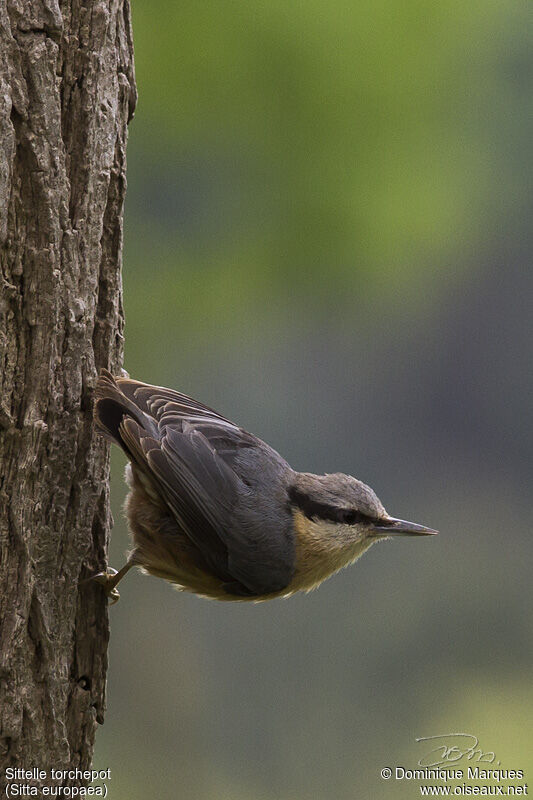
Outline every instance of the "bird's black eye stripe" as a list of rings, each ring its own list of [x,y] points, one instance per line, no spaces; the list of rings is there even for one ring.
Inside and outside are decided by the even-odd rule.
[[[294,486],[289,489],[289,496],[291,503],[299,507],[306,517],[311,519],[316,518],[346,524],[362,524],[366,523],[370,524],[376,521],[373,518],[355,509],[340,508],[337,506],[318,502],[305,493],[300,491]]]
[[[373,521],[372,518],[357,510],[353,509],[348,509],[339,511],[340,521],[353,525],[354,524],[359,524],[370,523]]]

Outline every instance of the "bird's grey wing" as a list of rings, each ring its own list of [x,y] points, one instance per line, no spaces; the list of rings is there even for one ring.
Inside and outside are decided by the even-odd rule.
[[[257,437],[249,433],[214,410],[183,394],[167,388],[154,386],[126,378],[113,379],[120,391],[135,408],[143,412],[142,416],[156,422],[161,436],[169,428],[183,433],[184,427],[202,433],[218,456],[233,470],[245,485],[251,483],[255,488],[258,477],[263,477],[265,468],[269,471],[269,480],[292,471],[287,463],[278,453]]]
[[[213,419],[221,423],[225,423],[230,427],[236,429],[238,427],[214,410],[188,396],[176,391],[164,387],[154,386],[128,378],[111,378],[122,394],[143,412],[166,424],[173,421],[178,423],[182,420],[198,420]],[[107,378],[111,377],[107,371],[101,370]]]
[[[143,460],[152,479],[184,531],[198,549],[209,568],[226,583],[229,594],[260,595],[280,591],[290,582],[294,571],[294,547],[291,518],[287,510],[282,482],[283,470],[291,470],[280,456],[255,437],[247,433],[217,413],[184,395],[169,390],[120,379],[117,383],[126,396],[157,423],[159,436],[154,437],[133,419],[126,416],[121,424],[121,438],[137,460]]]

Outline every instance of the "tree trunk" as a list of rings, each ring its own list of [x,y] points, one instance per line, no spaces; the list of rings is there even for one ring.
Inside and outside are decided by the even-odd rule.
[[[0,785],[7,767],[46,769],[47,777],[40,781],[14,781],[36,785],[82,785],[87,782],[77,776],[51,781],[50,770],[90,767],[96,726],[104,717],[108,630],[106,599],[100,586],[82,581],[105,566],[111,519],[108,500],[108,447],[91,427],[91,391],[99,367],[119,370],[122,356],[121,264],[126,132],[136,102],[129,0],[25,0],[0,0],[0,249],[2,290],[0,305]]]

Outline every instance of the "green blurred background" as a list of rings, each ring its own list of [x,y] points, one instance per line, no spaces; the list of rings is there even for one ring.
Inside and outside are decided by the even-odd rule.
[[[531,372],[533,64],[531,3],[390,0],[281,2],[134,0],[133,16],[139,101],[130,132],[124,268],[126,368],[134,377],[190,393],[267,440],[298,469],[320,472],[347,471],[373,486],[392,514],[440,528],[437,540],[387,542],[311,594],[261,605],[219,604],[180,594],[161,581],[134,573],[121,585],[122,602],[113,607],[107,718],[97,737],[96,766],[111,769],[110,796],[116,800],[194,798],[198,800],[339,800],[418,797],[418,785],[380,780],[382,766],[413,768],[423,753],[415,738],[456,731],[473,733],[504,767],[532,770],[533,723],[530,488],[532,479]],[[121,514],[123,457],[114,452],[112,564],[120,567],[129,544]]]

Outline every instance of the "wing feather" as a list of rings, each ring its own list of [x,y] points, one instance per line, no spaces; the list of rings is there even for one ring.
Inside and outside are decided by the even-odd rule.
[[[281,590],[288,584],[294,571],[294,543],[290,519],[279,518],[278,509],[284,511],[285,493],[282,477],[290,468],[278,454],[262,442],[210,408],[178,392],[123,378],[114,378],[107,372],[98,380],[105,384],[105,389],[97,389],[96,417],[100,428],[105,428],[105,419],[99,419],[98,402],[114,403],[113,422],[117,416],[117,408],[121,406],[123,415],[117,430],[109,431],[144,475],[148,477],[186,535],[197,548],[209,569],[227,584],[229,593],[258,595]]]

